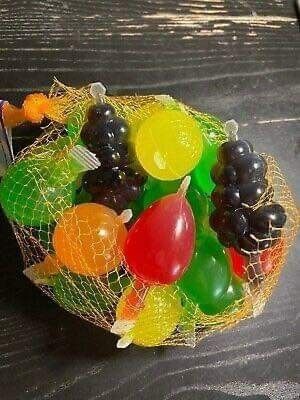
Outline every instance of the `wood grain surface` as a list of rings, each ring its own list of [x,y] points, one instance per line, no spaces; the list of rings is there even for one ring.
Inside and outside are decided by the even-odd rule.
[[[240,122],[240,135],[253,141],[257,150],[272,153],[278,160],[299,200],[300,107],[300,35],[293,2],[286,0],[241,1],[237,0],[67,0],[0,0],[0,97],[17,103],[30,91],[47,91],[54,75],[66,84],[79,85],[100,80],[107,85],[111,93],[168,93],[195,107],[218,115],[224,119],[234,118]],[[94,400],[98,399],[205,400],[243,399],[260,400],[298,400],[300,391],[299,374],[299,245],[294,247],[275,293],[261,317],[244,322],[232,330],[205,339],[196,349],[180,348],[144,349],[133,346],[125,350],[116,350],[116,337],[65,312],[44,296],[22,275],[22,259],[7,221],[1,215],[0,270],[0,400]],[[15,132],[15,148],[19,149],[30,142],[40,129],[26,126]]]

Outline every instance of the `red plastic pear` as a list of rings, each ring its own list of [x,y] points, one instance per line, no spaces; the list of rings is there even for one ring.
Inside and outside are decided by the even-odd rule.
[[[139,218],[130,229],[125,243],[124,252],[127,268],[135,277],[148,284],[169,284],[174,282],[182,276],[190,262],[194,251],[195,239],[195,222],[191,208],[185,197],[186,191],[190,181],[190,177],[185,177],[178,192],[164,197],[155,202],[141,214]]]

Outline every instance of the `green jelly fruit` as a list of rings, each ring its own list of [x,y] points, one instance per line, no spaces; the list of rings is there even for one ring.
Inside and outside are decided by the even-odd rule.
[[[76,144],[82,144],[80,137],[80,132],[82,127],[86,120],[86,111],[91,104],[90,100],[89,102],[80,107],[75,108],[75,109],[69,116],[67,120],[67,129],[68,137],[75,141]]]
[[[231,281],[230,263],[224,249],[218,241],[212,236],[205,233],[198,237],[194,255],[190,265],[184,275],[177,283],[179,287],[190,300],[199,306],[200,310],[207,314],[216,314],[216,304],[227,291]]]
[[[217,300],[215,304],[211,304],[211,308],[209,309],[213,310],[213,314],[216,314],[222,312],[226,309],[226,312],[230,312],[234,311],[235,307],[234,307],[236,302],[244,298],[244,290],[243,281],[241,280],[237,277],[233,276],[231,280],[230,284],[226,292],[226,293]]]
[[[6,174],[3,178],[0,185],[0,201],[4,211],[8,218],[21,224],[31,226],[38,226],[45,225],[57,219],[61,214],[63,210],[72,206],[75,194],[75,186],[73,180],[67,184],[54,186],[52,180],[50,185],[51,173],[51,167],[50,163],[41,159],[29,158],[20,161],[9,167]]]
[[[204,132],[203,137],[203,151],[202,156],[197,165],[191,174],[192,182],[197,188],[201,188],[205,193],[210,195],[215,186],[215,185],[211,178],[210,173],[213,166],[217,160],[217,153],[219,145],[221,140],[226,138],[222,123],[215,117],[204,114],[202,115],[200,114],[194,117],[197,121],[202,132]],[[216,142],[216,136],[219,139]]]
[[[124,290],[130,283],[129,277],[125,275],[121,276],[116,272],[110,273],[107,279],[101,278],[97,279],[72,273],[66,270],[54,276],[51,283],[55,300],[64,308],[72,312],[79,312],[85,314],[91,314],[110,310],[113,312],[112,305],[117,303],[118,299]]]

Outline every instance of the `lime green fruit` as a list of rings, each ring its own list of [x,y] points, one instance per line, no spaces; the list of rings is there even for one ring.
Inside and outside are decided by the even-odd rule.
[[[129,285],[130,281],[129,277],[125,276],[121,276],[116,272],[110,273],[107,278],[101,278],[97,279],[72,273],[66,270],[56,275],[52,279],[54,298],[61,306],[69,311],[78,313],[89,314],[111,310],[112,312],[112,306],[116,300],[116,296],[120,296],[124,289]]]

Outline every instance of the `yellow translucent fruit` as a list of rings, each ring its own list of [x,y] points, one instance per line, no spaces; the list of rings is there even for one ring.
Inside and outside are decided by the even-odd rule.
[[[198,163],[202,153],[202,136],[196,121],[192,117],[181,111],[175,110],[163,110],[155,113],[141,124],[139,129],[135,138],[135,148],[137,159],[149,175],[161,180],[173,180],[180,179],[191,171]]]
[[[140,108],[139,108],[135,111],[129,116],[129,121],[130,133],[129,140],[130,142],[135,143],[137,133],[140,126],[143,121],[147,118],[148,118],[155,113],[159,111],[162,111],[164,108],[163,104],[159,102],[149,102],[144,105]]]
[[[180,298],[173,286],[151,286],[145,298],[143,307],[138,314],[133,327],[126,335],[128,335],[132,338],[132,342],[141,346],[155,346],[160,344],[172,334],[180,319],[182,312],[182,308]],[[122,318],[124,311],[124,302],[126,302],[126,297],[130,292],[132,288],[127,288],[123,294],[118,304],[116,312],[117,320]]]

